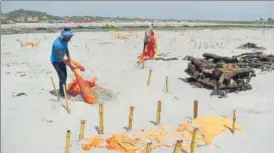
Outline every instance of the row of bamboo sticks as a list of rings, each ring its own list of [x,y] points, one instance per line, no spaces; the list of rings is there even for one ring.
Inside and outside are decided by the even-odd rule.
[[[99,133],[100,135],[104,134],[104,109],[103,104],[99,104]],[[193,132],[193,135],[191,143],[191,153],[195,153],[196,152],[197,140],[197,134],[198,128],[195,128]],[[161,101],[158,101],[156,119],[156,124],[159,125],[161,120],[161,113],[162,105]],[[132,121],[133,123],[134,106],[130,106],[129,121],[128,126],[128,130],[131,130],[133,126]],[[81,120],[80,125],[80,129],[79,140],[83,140],[84,138],[84,133],[86,120]],[[69,153],[70,141],[70,130],[67,131],[66,142],[66,149],[65,153]],[[198,102],[196,99],[194,102],[194,110],[193,115],[194,119],[198,117]],[[179,153],[180,151],[180,147],[182,143],[182,140],[177,140],[173,153]],[[233,114],[232,132],[234,135],[235,131],[236,113],[236,111],[234,109]],[[147,143],[146,152],[147,153],[151,153],[152,147],[152,143],[150,142],[151,143]]]
[[[104,134],[104,106],[103,104],[99,104],[99,131],[97,132],[101,135]],[[161,120],[162,105],[162,101],[158,101],[157,105],[156,124],[159,125]],[[195,153],[196,146],[197,132],[198,128],[194,128],[193,135],[191,143],[191,153]],[[128,130],[131,130],[133,126],[133,122],[134,106],[130,106],[129,121],[128,126]],[[84,132],[86,120],[81,120],[80,125],[80,129],[79,140],[83,140],[84,136]],[[65,153],[69,153],[70,143],[70,134],[71,134],[70,130],[67,130],[66,139]],[[65,106],[68,113],[70,113],[69,104],[68,102],[66,88],[64,84],[63,86],[65,98]],[[194,102],[193,117],[194,119],[198,117],[198,102],[196,99]],[[179,153],[182,140],[177,140],[173,153]],[[235,131],[236,113],[234,109],[233,114],[233,119],[232,132],[234,135]],[[152,149],[152,143],[150,142],[151,143],[147,143],[146,152],[147,153],[151,153]],[[147,82],[147,86],[151,85],[150,84],[151,79],[152,71],[150,68]],[[56,86],[54,82],[53,77],[51,77],[51,80],[54,88],[59,101],[59,98],[60,100]],[[165,86],[165,91],[168,92],[168,78],[166,75]]]

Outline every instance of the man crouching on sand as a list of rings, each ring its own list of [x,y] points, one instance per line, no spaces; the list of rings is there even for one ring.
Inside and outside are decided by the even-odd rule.
[[[59,94],[64,97],[64,92],[63,86],[64,84],[66,88],[67,71],[66,66],[66,65],[70,67],[72,70],[72,67],[70,63],[70,59],[71,60],[68,48],[68,43],[72,37],[73,35],[73,34],[70,28],[63,28],[61,32],[61,36],[58,36],[56,40],[53,42],[51,56],[51,61],[53,66],[57,72],[59,79]],[[67,57],[67,59],[64,58],[65,54]]]

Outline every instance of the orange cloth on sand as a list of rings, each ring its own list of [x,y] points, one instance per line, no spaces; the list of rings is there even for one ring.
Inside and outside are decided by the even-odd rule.
[[[153,60],[155,56],[157,48],[157,40],[155,35],[155,31],[154,33],[153,29],[150,36],[151,40],[145,48],[145,49],[142,53],[140,57],[140,62],[142,63],[146,60]]]
[[[152,142],[152,150],[164,147],[174,147],[177,139],[184,140],[180,147],[180,151],[190,152],[191,148],[191,142],[193,135],[193,130],[198,127],[198,131],[196,137],[196,147],[205,145],[209,146],[212,144],[212,140],[217,136],[221,134],[231,128],[232,130],[233,120],[229,118],[221,116],[201,116],[194,119],[188,121],[179,125],[176,130],[171,126],[158,127],[154,127],[150,129],[145,129],[133,130],[133,131],[114,134],[108,137],[102,135],[89,137],[85,138],[81,148],[84,150],[90,150],[94,148],[99,148],[111,150],[114,150],[121,153],[138,153],[136,152],[145,153],[146,151],[146,142]],[[239,131],[243,131],[243,128],[239,124],[235,123],[235,130]]]
[[[81,94],[80,88],[76,79],[72,80],[68,85],[68,89],[67,87],[68,90],[68,93],[75,96],[79,94]],[[92,89],[96,88],[97,86],[95,83],[95,82],[97,79],[98,78],[94,77],[93,78],[89,80],[85,80],[85,82],[86,86],[87,86]]]
[[[26,42],[22,45],[25,46],[37,47],[39,45],[33,42]]]
[[[88,84],[87,85],[85,81],[82,77],[77,71],[75,68],[73,71],[76,78],[78,84],[80,88],[80,91],[81,95],[86,103],[93,104],[97,103],[96,102],[95,98],[94,97],[91,93],[91,90]]]
[[[85,71],[85,69],[82,65],[75,61],[71,60],[71,62],[70,62],[73,68],[73,71],[76,79],[72,80],[68,85],[67,89],[69,94],[76,95],[81,94],[81,95],[86,103],[93,104],[97,103],[94,97],[91,92],[92,87],[93,88],[96,88],[95,80],[96,82],[97,78],[95,77],[94,76],[91,80],[85,81],[79,73],[78,70],[79,68],[81,71]]]
[[[73,68],[76,69],[80,69],[80,71],[85,71],[85,69],[82,65],[77,62],[73,60],[70,61],[70,62]]]

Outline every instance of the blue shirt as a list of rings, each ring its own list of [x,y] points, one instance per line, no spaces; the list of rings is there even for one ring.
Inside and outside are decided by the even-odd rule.
[[[67,52],[68,46],[68,42],[61,39],[60,36],[53,42],[52,49],[51,58],[51,62],[62,62],[57,53],[56,50],[61,50],[62,54],[63,58],[64,57],[66,52]]]

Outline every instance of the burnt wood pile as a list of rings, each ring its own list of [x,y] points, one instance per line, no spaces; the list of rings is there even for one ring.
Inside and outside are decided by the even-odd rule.
[[[203,54],[203,58],[198,58],[187,56],[183,59],[189,61],[188,65],[185,71],[190,77],[186,79],[187,82],[192,83],[196,86],[202,88],[207,88],[213,90],[212,94],[216,94],[220,97],[224,97],[228,94],[226,93],[244,91],[252,89],[250,82],[251,78],[256,76],[254,69],[260,69],[263,71],[272,71],[274,68],[274,55],[266,55],[261,52],[255,52],[253,53],[247,53],[241,54],[236,56],[228,57],[219,56],[214,54],[206,53]]]

